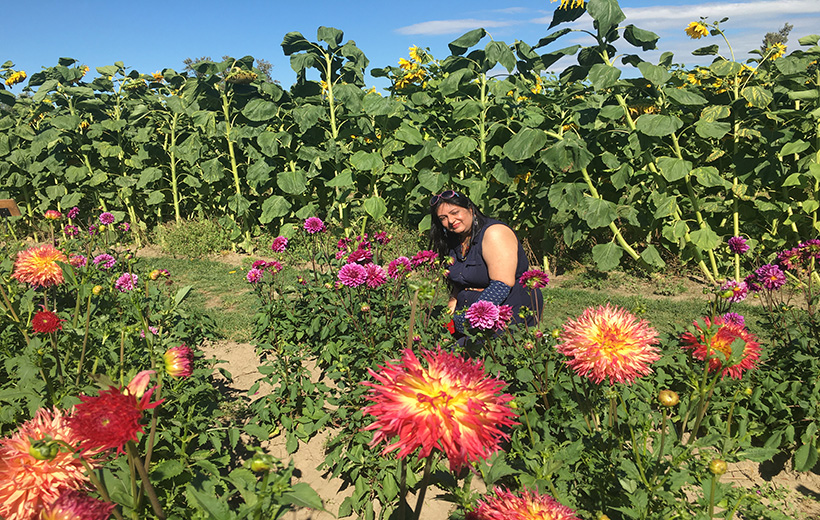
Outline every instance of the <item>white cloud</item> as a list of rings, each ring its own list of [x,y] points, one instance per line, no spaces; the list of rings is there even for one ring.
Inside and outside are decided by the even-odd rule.
[[[479,28],[507,27],[514,24],[512,22],[493,20],[471,19],[457,19],[453,20],[436,20],[410,25],[396,29],[397,33],[409,35],[434,35],[457,34],[463,33],[467,31]]]

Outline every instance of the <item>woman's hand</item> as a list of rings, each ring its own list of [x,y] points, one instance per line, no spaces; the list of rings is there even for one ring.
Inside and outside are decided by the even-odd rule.
[[[518,261],[518,241],[513,231],[505,225],[495,224],[488,227],[484,234],[482,242],[482,255],[487,267],[490,280],[497,280],[511,287],[516,283],[515,274]]]

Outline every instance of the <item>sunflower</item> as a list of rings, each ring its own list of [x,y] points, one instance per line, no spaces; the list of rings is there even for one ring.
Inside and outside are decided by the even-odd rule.
[[[703,37],[708,36],[709,32],[708,27],[704,23],[700,22],[691,22],[685,29],[686,34],[693,39],[699,39]]]

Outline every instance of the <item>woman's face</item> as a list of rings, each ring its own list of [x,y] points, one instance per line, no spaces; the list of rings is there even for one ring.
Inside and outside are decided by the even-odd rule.
[[[436,213],[443,228],[449,232],[460,234],[468,233],[472,228],[473,222],[473,216],[471,210],[463,207],[445,202],[442,202],[436,209]]]

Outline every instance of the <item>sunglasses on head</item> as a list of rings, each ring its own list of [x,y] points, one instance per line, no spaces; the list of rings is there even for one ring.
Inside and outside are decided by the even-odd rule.
[[[456,191],[452,190],[445,190],[441,194],[435,195],[430,199],[430,206],[434,206],[440,201],[445,200],[449,200],[460,196]]]

